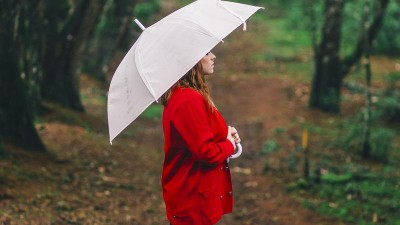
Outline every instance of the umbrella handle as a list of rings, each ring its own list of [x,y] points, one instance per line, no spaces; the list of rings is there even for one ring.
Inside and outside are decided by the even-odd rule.
[[[236,144],[237,150],[237,152],[228,158],[232,159],[237,158],[242,154],[242,147],[240,143],[238,143]]]

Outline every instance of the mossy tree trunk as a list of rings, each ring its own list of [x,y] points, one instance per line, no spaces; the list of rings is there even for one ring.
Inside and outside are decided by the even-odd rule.
[[[0,1],[0,61],[0,116],[0,142],[5,141],[21,147],[27,149],[39,151],[44,151],[45,149],[33,124],[33,115],[28,103],[27,87],[21,78],[21,73],[18,54],[16,50],[18,45],[16,40],[19,34],[15,29],[21,6],[21,2],[15,1],[3,1]]]
[[[342,18],[344,2],[343,0],[325,0],[325,16],[321,41],[316,50],[315,55],[315,64],[311,95],[310,98],[310,107],[317,108],[329,112],[333,112],[335,113],[339,111],[340,95],[340,89],[342,82],[339,71],[336,67],[341,64],[339,56]]]
[[[45,0],[46,3],[44,13],[47,24],[45,29],[44,54],[44,58],[43,65],[44,73],[42,85],[42,91],[43,97],[50,100],[58,103],[67,108],[79,111],[84,111],[79,92],[79,69],[81,64],[83,44],[90,35],[98,20],[101,11],[104,4],[104,0],[99,1],[93,0],[80,0],[75,2],[73,6],[72,15],[68,15],[71,10],[70,2],[65,1],[61,3],[57,1]]]

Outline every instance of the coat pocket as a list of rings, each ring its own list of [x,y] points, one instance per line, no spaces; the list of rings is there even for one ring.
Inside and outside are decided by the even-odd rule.
[[[202,215],[203,220],[212,221],[220,217],[222,213],[221,208],[221,200],[219,195],[218,197],[217,191],[213,188],[209,188],[211,189],[205,189],[201,191],[199,191],[200,197]]]

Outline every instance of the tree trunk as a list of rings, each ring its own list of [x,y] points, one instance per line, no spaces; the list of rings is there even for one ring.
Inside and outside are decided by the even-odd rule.
[[[48,0],[46,5],[45,14],[45,18],[49,21],[44,50],[44,74],[42,86],[42,91],[43,97],[50,100],[61,104],[62,106],[79,111],[85,111],[81,102],[79,88],[79,66],[80,66],[83,44],[92,31],[97,21],[103,6],[103,1],[90,0],[81,0],[77,2],[72,15],[68,17],[61,30],[57,30],[60,20],[62,20],[56,11],[58,2]]]
[[[370,157],[371,147],[370,143],[371,123],[371,89],[371,76],[372,78],[370,59],[370,45],[369,29],[370,25],[369,22],[370,4],[370,0],[365,0],[365,4],[364,9],[362,25],[364,35],[364,63],[366,74],[366,79],[365,102],[364,122],[363,141],[363,145],[362,149],[363,157],[367,158]]]
[[[42,113],[41,112],[41,103],[42,99],[40,89],[41,80],[43,75],[41,51],[41,42],[43,35],[43,21],[41,8],[42,8],[43,1],[19,0],[20,4],[18,15],[18,19],[16,22],[16,31],[18,34],[16,40],[19,58],[20,71],[24,74],[25,78],[24,82],[27,86],[27,90],[29,98],[29,106],[32,112],[33,118]]]
[[[0,160],[2,156],[3,157],[5,154],[2,140],[3,138],[2,139],[2,134],[0,130]]]
[[[28,104],[27,87],[21,79],[21,73],[18,61],[16,38],[13,38],[19,34],[14,32],[15,24],[17,20],[17,15],[19,4],[14,1],[0,1],[0,13],[1,17],[0,22],[0,75],[0,136],[6,141],[26,149],[41,151],[44,151],[45,149],[41,141],[33,124],[33,117]]]
[[[310,100],[310,107],[317,108],[327,112],[331,112],[335,113],[339,112],[340,92],[342,81],[338,67],[340,64],[340,59],[339,55],[342,19],[342,15],[344,3],[344,0],[325,0],[325,17],[321,41],[314,55],[314,67],[315,65]]]
[[[3,150],[3,145],[1,141],[1,135],[0,137],[0,158],[5,155],[4,148]]]

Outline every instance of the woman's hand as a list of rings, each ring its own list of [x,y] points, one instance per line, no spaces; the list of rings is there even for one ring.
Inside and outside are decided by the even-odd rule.
[[[236,143],[240,143],[241,140],[237,131],[234,127],[228,126],[228,130],[227,139],[233,144],[234,148],[235,150],[236,148]]]
[[[237,131],[234,127],[231,127],[231,134],[234,140],[234,141],[236,144],[241,142],[241,140]]]

